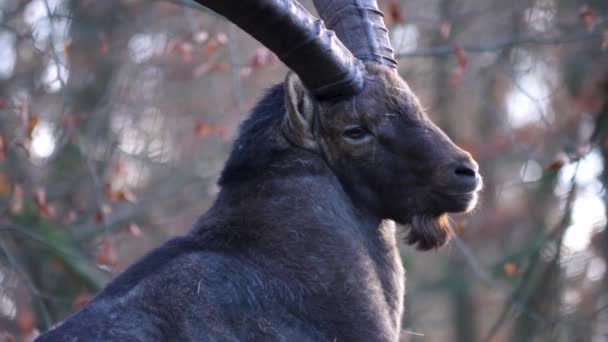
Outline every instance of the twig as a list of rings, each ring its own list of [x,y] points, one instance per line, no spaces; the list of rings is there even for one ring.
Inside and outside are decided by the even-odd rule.
[[[576,197],[576,178],[578,171],[579,161],[577,161],[575,170],[571,179],[571,189],[565,204],[564,213],[557,227],[551,231],[543,241],[538,250],[534,254],[530,263],[518,287],[513,292],[513,293],[505,305],[498,318],[485,337],[482,341],[489,342],[491,341],[504,323],[505,323],[509,313],[518,301],[517,298],[533,274],[537,263],[540,259],[540,255],[541,247],[556,237],[562,236],[564,232],[571,215],[571,209]],[[559,255],[559,250],[557,250],[555,254]]]
[[[480,44],[476,45],[470,44],[465,44],[460,47],[468,53],[479,53],[494,52],[509,48],[518,46],[539,45],[554,45],[567,44],[601,38],[601,32],[589,32],[585,30],[571,34],[550,37],[534,36],[511,37],[502,39],[492,43]],[[397,54],[397,58],[414,57],[438,57],[456,54],[454,47],[450,45],[443,45],[424,49],[420,49],[408,52],[402,52]]]
[[[31,293],[36,297],[41,314],[46,326],[51,326],[52,322],[50,316],[49,311],[40,292],[33,282],[29,277],[27,273],[21,266],[17,260],[9,253],[2,240],[0,240],[0,251],[5,255],[7,259],[14,271],[18,273]]]

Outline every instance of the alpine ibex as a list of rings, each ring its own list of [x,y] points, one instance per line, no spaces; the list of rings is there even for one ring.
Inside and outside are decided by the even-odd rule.
[[[323,22],[310,14],[294,0],[196,0],[235,23],[274,52],[291,70],[283,84],[275,86],[262,98],[242,126],[219,182],[221,190],[214,204],[188,235],[172,239],[140,260],[115,279],[84,308],[41,337],[39,341],[393,341],[399,340],[404,294],[404,273],[397,249],[393,220],[407,229],[406,242],[422,250],[440,247],[450,238],[446,213],[467,211],[474,207],[481,182],[476,163],[427,118],[416,97],[398,74],[387,30],[375,0],[313,0]]]

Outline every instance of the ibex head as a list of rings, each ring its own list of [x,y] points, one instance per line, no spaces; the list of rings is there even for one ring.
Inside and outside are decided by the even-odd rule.
[[[226,16],[274,51],[283,62],[294,71],[287,76],[285,87],[287,113],[282,126],[282,134],[293,144],[317,154],[324,159],[343,185],[357,207],[383,219],[391,219],[411,227],[406,241],[424,250],[439,247],[450,238],[446,213],[465,212],[474,208],[482,184],[477,165],[468,153],[459,148],[436,126],[429,120],[416,97],[399,75],[383,18],[375,0],[313,0],[322,19],[331,31],[293,0],[253,0],[239,1],[239,6],[230,6],[228,1],[206,1],[205,5]]]

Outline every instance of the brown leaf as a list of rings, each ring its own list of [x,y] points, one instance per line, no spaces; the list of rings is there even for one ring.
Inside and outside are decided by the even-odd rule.
[[[252,55],[250,62],[250,66],[254,69],[260,69],[265,68],[271,66],[275,64],[277,60],[274,54],[269,50],[265,48],[259,48],[254,51],[253,57]]]
[[[77,217],[77,212],[74,210],[70,210],[67,214],[64,219],[64,224],[68,225],[71,224],[76,221]]]
[[[21,334],[25,335],[28,334],[34,330],[36,320],[34,314],[30,311],[22,311],[24,312],[19,313],[16,318],[16,323],[19,330]]]
[[[27,122],[29,114],[29,103],[26,101],[22,101],[19,107],[19,117],[21,121],[24,125],[28,123]]]
[[[209,35],[207,31],[199,31],[193,35],[193,41],[199,44],[201,44],[207,41],[209,37]]]
[[[177,51],[179,55],[181,60],[184,62],[190,62],[193,58],[193,54],[192,52],[193,48],[192,44],[191,44],[187,42],[181,42],[177,47]]]
[[[1,333],[0,334],[0,341],[3,342],[15,342],[16,340],[14,336],[7,333],[8,332],[3,332]]]
[[[446,21],[443,21],[440,25],[440,33],[442,38],[444,39],[448,39],[451,33],[451,23]]]
[[[215,39],[210,39],[206,45],[203,54],[208,57],[216,53],[219,49],[221,44]]]
[[[126,171],[126,166],[124,162],[120,161],[117,161],[112,164],[112,173],[115,175],[123,175]]]
[[[253,70],[253,68],[249,66],[244,66],[246,67],[242,67],[240,71],[240,76],[244,78],[246,78],[250,76]]]
[[[229,65],[226,63],[213,63],[212,65],[211,63],[209,70],[212,71],[228,71],[229,69]]]
[[[36,116],[31,116],[28,121],[27,132],[27,136],[31,139],[34,130],[38,124],[39,122],[39,118]]]
[[[226,34],[222,32],[220,32],[216,34],[215,39],[220,45],[224,45],[228,42],[228,38]]]
[[[406,22],[402,11],[400,6],[396,0],[391,0],[389,6],[389,11],[392,21],[397,24]]]
[[[226,139],[227,137],[227,130],[223,127],[217,127],[216,130],[218,134],[222,139]]]
[[[16,184],[14,185],[13,186],[13,192],[10,207],[10,211],[11,213],[16,215],[21,213],[23,209],[23,190],[21,186],[22,185]]]
[[[509,277],[510,277],[514,276],[517,272],[517,268],[516,264],[511,262],[508,262],[503,265],[503,270],[505,274]]]
[[[48,204],[45,205],[40,207],[39,208],[39,212],[42,217],[48,219],[54,219],[56,216],[57,212],[55,206]]]
[[[64,117],[62,120],[62,124],[65,130],[66,129],[70,129],[78,126],[83,120],[82,116],[76,115],[71,115]]]
[[[2,173],[0,173],[0,196],[5,198],[9,196],[11,191],[11,185],[6,175]]]
[[[592,31],[595,26],[597,20],[597,16],[595,12],[590,6],[585,4],[585,5],[581,6],[579,10],[579,15],[580,17],[583,21],[588,31]]]
[[[74,301],[72,307],[73,305],[74,310],[80,310],[90,302],[94,296],[90,294],[82,294],[77,297]]]
[[[5,109],[6,107],[6,102],[5,98],[1,97],[0,98],[0,111]]]
[[[128,227],[127,227],[129,234],[130,234],[134,237],[138,238],[142,236],[143,235],[142,231],[139,226],[135,223],[129,223]]]
[[[45,190],[42,188],[37,188],[34,192],[34,200],[36,204],[38,207],[43,206],[47,205],[46,198]]]
[[[548,170],[558,171],[559,170],[564,166],[569,163],[569,157],[565,153],[561,152],[555,156],[553,160],[547,167]]]
[[[112,187],[111,183],[107,183],[105,184],[104,185],[104,193],[107,199],[114,202],[117,201],[116,195]]]
[[[466,51],[461,47],[455,44],[453,48],[457,59],[457,65],[452,71],[450,77],[450,83],[457,84],[461,83],[464,78],[467,65],[468,65],[468,57]]]
[[[102,204],[101,206],[95,214],[94,219],[94,223],[98,224],[103,222],[106,218],[111,212],[111,208],[110,206],[106,204]]]
[[[216,131],[215,130],[212,125],[202,122],[198,122],[195,126],[194,131],[195,135],[199,137],[202,137],[210,134]]]
[[[107,37],[104,35],[100,35],[99,40],[99,50],[101,54],[106,54],[109,50],[109,43]]]
[[[4,161],[6,159],[7,153],[7,148],[6,139],[4,136],[0,135],[0,161]]]
[[[117,201],[125,201],[133,203],[136,202],[136,196],[131,192],[127,190],[120,190],[122,191],[118,191],[114,194],[116,194]]]
[[[100,243],[99,247],[99,251],[96,257],[96,262],[101,265],[109,266],[113,266],[117,264],[118,260],[117,253],[114,244],[108,239],[103,239]]]
[[[454,228],[454,232],[459,235],[464,233],[465,229],[464,225],[463,224],[459,224]]]
[[[70,55],[72,49],[72,45],[73,45],[71,40],[65,41],[63,49],[66,56]]]
[[[458,65],[461,69],[465,70],[468,64],[468,57],[466,51],[461,47],[457,45],[454,46],[454,51],[457,58]]]

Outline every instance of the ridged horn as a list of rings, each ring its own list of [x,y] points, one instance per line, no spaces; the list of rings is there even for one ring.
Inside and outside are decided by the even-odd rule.
[[[388,31],[384,23],[384,15],[379,9],[376,0],[313,0],[314,5],[319,15],[324,21],[327,28],[334,31],[343,44],[346,45],[354,56],[363,61],[371,61],[379,63],[395,68],[397,67],[397,63],[394,57],[394,51],[391,46]]]
[[[249,34],[276,54],[280,60],[297,74],[310,92],[319,99],[353,96],[360,92],[363,86],[364,66],[340,41],[334,32],[326,29],[322,21],[313,16],[295,0],[193,0],[196,2],[223,16]]]

